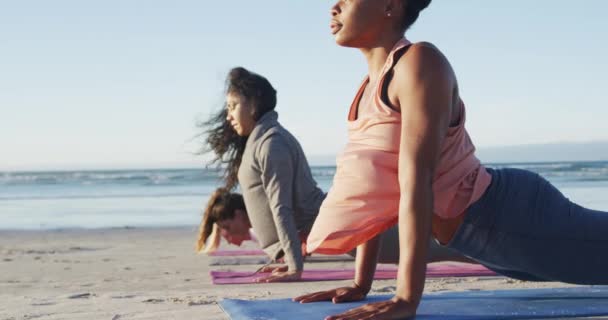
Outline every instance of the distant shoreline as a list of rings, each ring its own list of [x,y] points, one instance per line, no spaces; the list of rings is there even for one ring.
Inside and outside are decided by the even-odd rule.
[[[135,172],[158,171],[185,171],[196,170],[219,171],[219,170],[211,167],[207,169],[203,164],[199,167],[163,167],[129,168],[109,168],[105,167],[95,168],[69,169],[48,169],[20,170],[0,170],[0,174],[13,174],[17,173],[22,174],[32,173],[36,174],[43,173],[60,173],[83,172]],[[491,166],[514,165],[554,164],[575,163],[587,164],[604,163],[608,162],[608,159],[592,160],[552,160],[508,161],[484,161],[480,156],[480,159],[484,165]],[[335,168],[336,165],[311,163],[311,168]]]
[[[80,234],[94,232],[110,232],[133,231],[149,232],[166,231],[191,231],[195,232],[198,228],[198,225],[194,224],[190,225],[178,225],[156,226],[134,226],[112,227],[84,228],[86,227],[70,227],[66,228],[62,227],[54,228],[27,229],[7,228],[0,228],[0,236],[21,235],[29,233],[35,234],[37,233],[60,234]]]

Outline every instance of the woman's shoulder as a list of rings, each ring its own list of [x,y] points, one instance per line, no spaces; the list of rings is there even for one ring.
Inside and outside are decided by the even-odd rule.
[[[419,69],[440,69],[449,66],[449,61],[439,48],[432,43],[428,42],[418,42],[412,44],[396,63],[394,68],[403,69],[405,68],[418,70]]]
[[[299,145],[297,138],[286,128],[280,123],[276,122],[273,126],[269,127],[260,137],[259,139],[261,143],[275,143],[294,144]]]
[[[264,132],[258,140],[257,147],[257,155],[261,157],[286,155],[285,152],[291,152],[299,147],[299,144],[293,135],[286,129],[277,123],[277,125],[270,128]]]
[[[439,51],[440,51],[438,47],[434,44],[430,42],[425,41],[422,41],[418,42],[412,43],[411,48],[424,49]]]
[[[429,42],[418,42],[412,44],[404,54],[399,59],[395,64],[394,69],[395,73],[394,77],[402,82],[417,82],[432,78],[435,81],[437,77],[452,81],[455,77],[451,66],[448,60],[438,47]]]

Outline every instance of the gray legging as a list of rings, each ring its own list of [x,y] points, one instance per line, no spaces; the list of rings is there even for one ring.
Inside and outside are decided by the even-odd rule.
[[[608,213],[584,208],[572,202],[546,180],[537,174],[528,171],[516,169],[504,169],[496,170],[488,169],[492,177],[492,183],[481,198],[468,208],[464,220],[448,246],[500,273],[517,279],[537,281],[557,281],[578,284],[608,284]]]
[[[399,248],[398,227],[396,224],[382,234],[380,251],[379,256],[379,263],[386,263],[397,264],[399,260]],[[435,239],[431,239],[429,245],[429,254],[427,262],[449,261],[468,262],[470,263],[475,262],[454,250],[444,246],[440,246]],[[349,252],[348,254],[354,257],[356,253],[356,249]]]

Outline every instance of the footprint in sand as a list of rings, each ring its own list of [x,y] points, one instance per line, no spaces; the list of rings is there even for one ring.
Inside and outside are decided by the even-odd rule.
[[[175,297],[167,299],[167,301],[172,302],[178,304],[186,304],[189,306],[194,306],[207,305],[216,303],[214,297],[191,297],[190,296],[183,298]]]
[[[110,296],[111,299],[129,299],[134,298],[137,296],[135,295],[118,295],[116,296]]]
[[[58,252],[55,250],[26,250],[21,252],[28,254],[54,254]]]
[[[51,314],[25,314],[23,317],[23,319],[27,319],[27,320],[31,319],[35,319],[45,317],[53,315]],[[16,318],[11,318],[14,319]],[[9,319],[11,319],[10,317]]]
[[[165,302],[165,300],[163,299],[159,299],[151,298],[153,299],[148,299],[141,302],[146,303],[151,303],[156,304]]]
[[[92,248],[84,247],[74,246],[76,247],[72,247],[68,248],[68,251],[95,251],[104,250],[108,248]]]
[[[95,295],[91,293],[79,293],[81,294],[76,294],[69,296],[68,295],[68,299],[87,299],[91,297],[94,297]]]
[[[194,306],[207,305],[216,303],[215,301],[205,300],[199,300],[197,301],[190,301],[186,304],[189,306]]]
[[[32,306],[47,306],[54,305],[57,303],[53,302],[37,302],[39,303],[35,303],[29,304]]]

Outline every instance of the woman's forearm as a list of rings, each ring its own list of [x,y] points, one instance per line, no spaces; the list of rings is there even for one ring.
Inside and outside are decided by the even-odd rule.
[[[293,213],[288,212],[275,216],[275,226],[281,246],[283,250],[285,263],[289,266],[289,271],[302,271],[304,262],[301,245],[293,217]]]
[[[425,283],[426,273],[426,266],[432,219],[433,203],[433,196],[431,178],[427,176],[414,180],[419,182],[402,191],[398,224],[399,232],[399,237],[400,255],[397,282],[397,297],[413,303],[418,304],[421,298]]]
[[[371,288],[379,254],[381,241],[380,242],[381,235],[379,235],[357,247],[355,280],[355,285],[365,290],[366,294]]]

